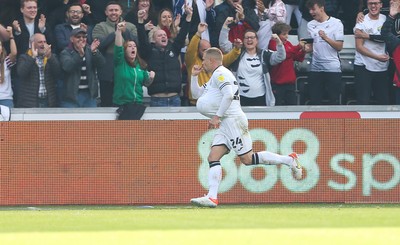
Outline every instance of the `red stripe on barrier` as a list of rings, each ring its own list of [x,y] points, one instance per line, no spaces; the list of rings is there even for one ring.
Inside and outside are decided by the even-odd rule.
[[[335,119],[350,118],[359,119],[361,118],[360,114],[357,112],[304,112],[300,114],[300,119],[333,119],[331,118]]]

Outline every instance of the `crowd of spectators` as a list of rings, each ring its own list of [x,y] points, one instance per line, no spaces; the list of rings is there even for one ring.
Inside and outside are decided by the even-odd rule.
[[[312,59],[308,77],[309,103],[314,105],[329,104],[336,105],[341,103],[342,82],[340,52],[343,47],[344,35],[355,35],[354,81],[357,104],[400,104],[399,60],[400,26],[400,0],[176,0],[10,0],[0,1],[0,105],[11,107],[109,107],[143,103],[143,86],[147,87],[151,106],[172,106],[195,105],[196,101],[190,93],[191,73],[193,69],[201,69],[198,81],[200,86],[207,82],[210,76],[201,67],[204,50],[211,47],[219,47],[224,54],[223,65],[233,71],[240,86],[238,92],[243,106],[296,105],[296,74],[293,63],[303,61],[307,54]],[[298,38],[298,44],[292,44],[287,36],[294,33]]]

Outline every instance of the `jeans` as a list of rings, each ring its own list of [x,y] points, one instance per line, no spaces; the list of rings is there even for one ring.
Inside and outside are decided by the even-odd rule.
[[[90,90],[88,89],[79,89],[78,94],[76,100],[76,102],[66,101],[62,101],[61,103],[61,107],[67,108],[71,108],[90,107],[97,107],[97,100],[92,98],[91,97]]]
[[[14,104],[12,99],[3,99],[5,100],[0,100],[0,105],[2,105],[6,106],[10,108],[14,108]]]
[[[181,106],[181,102],[179,94],[171,97],[151,97],[150,106],[153,107],[179,107]]]

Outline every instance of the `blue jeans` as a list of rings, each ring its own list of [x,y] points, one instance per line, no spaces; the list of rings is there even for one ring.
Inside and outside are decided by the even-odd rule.
[[[14,104],[12,99],[3,99],[5,100],[0,100],[0,105],[6,106],[10,108],[14,108]]]
[[[150,106],[153,107],[179,107],[181,106],[181,102],[179,94],[171,97],[151,97]]]
[[[91,107],[97,107],[97,100],[92,98],[91,99],[91,95],[89,89],[80,89],[78,92],[78,94],[76,100],[77,102],[66,101],[62,101],[61,103],[61,107],[68,108],[72,108]]]

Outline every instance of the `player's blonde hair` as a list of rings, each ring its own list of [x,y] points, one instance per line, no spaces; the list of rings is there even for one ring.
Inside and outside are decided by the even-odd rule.
[[[210,47],[212,48],[208,48],[205,52],[205,55],[218,63],[220,63],[222,64],[223,55],[220,49],[214,47]]]

